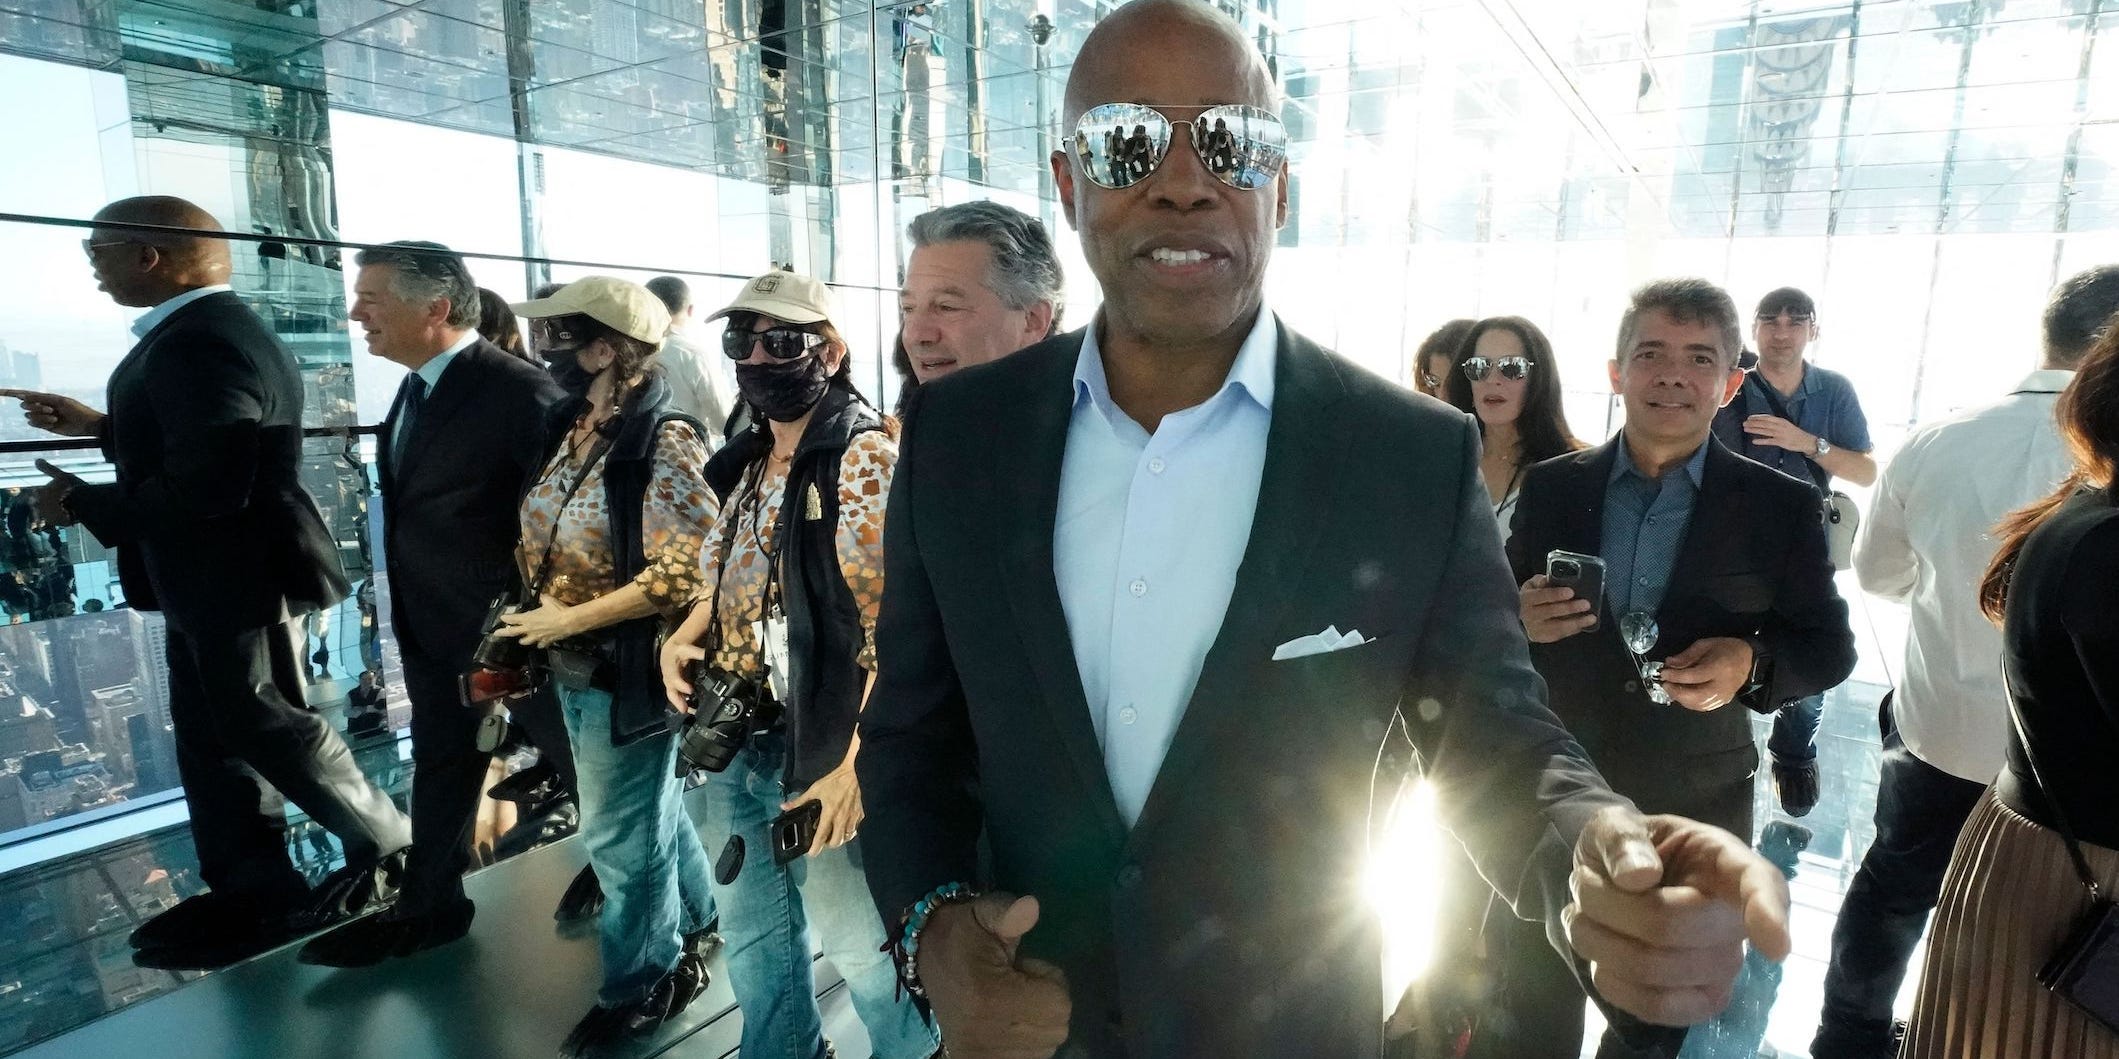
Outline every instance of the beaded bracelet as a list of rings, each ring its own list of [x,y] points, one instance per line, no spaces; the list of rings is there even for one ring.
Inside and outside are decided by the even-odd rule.
[[[979,896],[979,892],[961,883],[951,882],[935,888],[916,902],[901,915],[901,931],[899,937],[888,947],[898,966],[900,987],[910,996],[924,1000],[926,995],[918,977],[917,961],[920,936],[935,911],[947,905],[969,902]]]

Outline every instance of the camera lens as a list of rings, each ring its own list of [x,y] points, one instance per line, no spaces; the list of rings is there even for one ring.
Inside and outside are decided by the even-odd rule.
[[[1581,571],[1579,563],[1573,560],[1556,560],[1553,564],[1553,578],[1573,579],[1580,577]]]

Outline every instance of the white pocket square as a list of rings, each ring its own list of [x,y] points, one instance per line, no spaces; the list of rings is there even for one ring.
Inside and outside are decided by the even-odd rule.
[[[1273,661],[1287,660],[1328,653],[1364,645],[1373,641],[1354,629],[1343,634],[1333,625],[1316,634],[1296,638],[1277,647],[1272,656]]]

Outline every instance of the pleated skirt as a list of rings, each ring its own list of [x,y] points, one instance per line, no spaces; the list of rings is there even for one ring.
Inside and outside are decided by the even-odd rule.
[[[2035,978],[2089,906],[2087,892],[2073,868],[2062,838],[2003,805],[1990,787],[1959,837],[1933,924],[1913,1018],[1901,1059],[2119,1059],[2119,1036],[2044,988]],[[2119,889],[2119,851],[2085,844],[2084,855],[2107,894]]]

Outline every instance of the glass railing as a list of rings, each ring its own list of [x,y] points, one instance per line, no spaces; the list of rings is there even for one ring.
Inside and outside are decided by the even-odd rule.
[[[0,442],[0,795],[0,855],[19,845],[181,796],[170,713],[166,628],[160,615],[130,608],[118,582],[112,553],[81,528],[42,526],[33,515],[30,490],[46,480],[35,462],[44,459],[91,481],[109,481],[112,472],[91,442]],[[307,620],[301,653],[310,704],[343,728],[347,693],[366,669],[379,669],[386,687],[396,689],[394,652],[380,621],[388,602],[376,568],[369,512],[376,509],[363,445],[372,431],[312,429],[305,445],[303,478],[338,541],[341,562],[355,590],[347,599]],[[393,741],[409,718],[401,692],[392,691],[391,718],[379,736]]]

